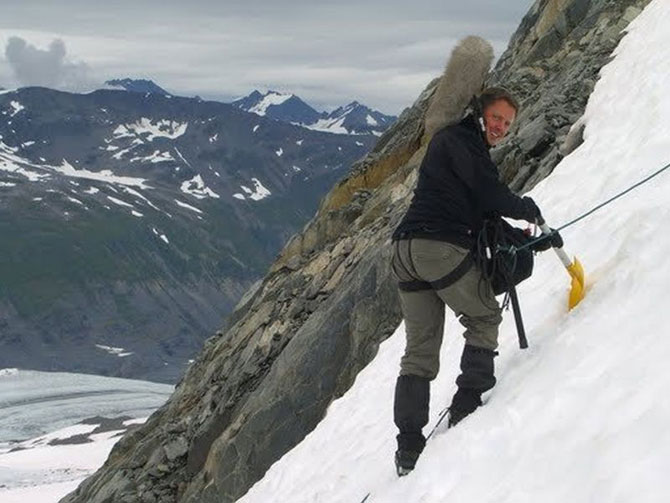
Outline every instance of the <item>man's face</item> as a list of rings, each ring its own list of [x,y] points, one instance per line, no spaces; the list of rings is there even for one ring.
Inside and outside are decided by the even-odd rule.
[[[490,104],[483,112],[483,116],[486,132],[486,138],[488,145],[492,147],[498,144],[506,135],[516,116],[516,110],[507,101],[500,99]]]

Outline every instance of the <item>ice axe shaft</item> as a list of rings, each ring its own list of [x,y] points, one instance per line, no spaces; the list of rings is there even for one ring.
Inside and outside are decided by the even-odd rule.
[[[569,309],[571,309],[577,305],[584,297],[585,291],[584,293],[585,277],[583,267],[576,257],[572,261],[563,249],[564,248],[553,248],[554,250],[572,278],[572,283],[568,301]],[[551,234],[552,232],[551,228],[544,222],[540,224],[540,228],[544,234]]]
[[[510,298],[513,310],[514,317],[518,335],[520,348],[524,349],[528,348],[528,343],[522,319],[518,297],[515,286],[512,284],[510,289],[508,291]]]

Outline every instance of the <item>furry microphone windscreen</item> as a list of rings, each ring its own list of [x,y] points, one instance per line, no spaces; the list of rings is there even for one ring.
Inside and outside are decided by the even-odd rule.
[[[494,56],[493,48],[489,42],[478,36],[468,36],[460,41],[454,48],[447,63],[445,70],[438,83],[426,114],[424,126],[424,143],[428,141],[436,131],[446,126],[457,122],[462,118],[463,112],[473,96],[481,91],[486,77],[490,69]]]

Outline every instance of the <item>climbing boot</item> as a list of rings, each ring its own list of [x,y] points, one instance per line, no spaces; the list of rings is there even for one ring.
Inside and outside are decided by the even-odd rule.
[[[499,353],[489,349],[472,346],[466,344],[460,361],[461,372],[456,381],[458,389],[453,398],[449,411],[448,427],[452,427],[473,412],[482,404],[481,395],[493,387],[497,381],[494,375],[494,358]]]
[[[397,380],[395,392],[394,411],[394,421],[399,430],[397,437],[398,448],[395,454],[395,465],[398,476],[403,476],[413,470],[419,457],[425,446],[426,440],[421,430],[428,422],[430,381],[426,378],[413,375],[400,375]]]

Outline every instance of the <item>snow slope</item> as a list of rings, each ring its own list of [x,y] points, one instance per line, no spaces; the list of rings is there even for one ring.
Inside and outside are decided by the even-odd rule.
[[[552,251],[537,257],[535,275],[518,289],[531,348],[519,351],[512,315],[507,312],[501,330],[500,356],[496,359],[498,384],[485,398],[487,404],[452,430],[438,429],[412,474],[398,480],[391,461],[395,447],[392,408],[393,389],[404,344],[404,326],[382,345],[375,360],[361,372],[350,392],[332,404],[324,420],[303,442],[277,462],[240,502],[361,502],[369,492],[368,502],[509,502],[578,503],[583,502],[658,503],[668,501],[667,476],[670,457],[670,401],[666,396],[670,387],[670,300],[670,202],[670,170],[562,233],[568,250],[580,257],[587,275],[587,297],[569,314],[566,307],[569,278]],[[585,113],[585,142],[556,168],[553,174],[531,192],[551,226],[562,225],[670,162],[670,61],[666,49],[670,44],[670,1],[653,0],[628,30],[592,94]],[[432,386],[430,429],[453,393],[462,343],[460,326],[453,317],[447,321],[441,373]]]

